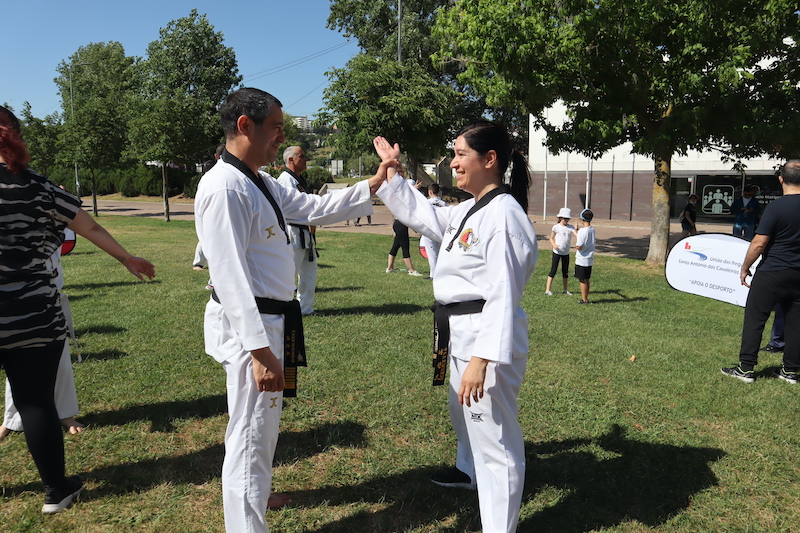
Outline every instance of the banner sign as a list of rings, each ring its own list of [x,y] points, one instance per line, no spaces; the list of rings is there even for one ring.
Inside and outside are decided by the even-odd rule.
[[[62,244],[60,255],[63,256],[69,254],[74,248],[76,244],[77,237],[74,231],[68,228],[64,228],[64,240]]]
[[[674,289],[744,307],[750,289],[742,285],[740,279],[740,270],[750,243],[743,239],[727,234],[712,234],[692,235],[679,241],[671,250],[667,260],[665,272],[668,284]],[[759,257],[751,268],[753,273],[760,260]]]

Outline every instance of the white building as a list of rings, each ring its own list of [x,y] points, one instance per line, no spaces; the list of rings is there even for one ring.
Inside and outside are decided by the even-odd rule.
[[[529,148],[528,157],[532,173],[529,213],[536,218],[553,219],[561,207],[568,207],[574,211],[590,207],[598,219],[637,220],[650,220],[651,212],[654,165],[653,159],[631,153],[632,144],[626,143],[611,150],[598,159],[592,160],[578,153],[550,154],[544,145],[545,132],[534,127],[533,115],[529,117]],[[670,190],[672,197],[672,215],[677,216],[686,204],[686,197],[692,193],[698,194],[698,218],[732,219],[729,209],[733,199],[740,197],[743,177],[733,169],[733,163],[721,162],[721,153],[714,151],[689,151],[686,156],[673,157]],[[765,156],[761,158],[743,160],[746,184],[760,185],[762,191],[757,197],[762,205],[782,194],[775,174],[781,162]],[[566,107],[560,103],[545,112],[549,124],[560,124],[566,120]]]

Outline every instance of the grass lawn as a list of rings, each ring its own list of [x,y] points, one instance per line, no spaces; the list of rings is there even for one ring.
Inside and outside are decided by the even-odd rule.
[[[522,302],[529,315],[530,364],[520,401],[528,464],[519,532],[621,531],[750,532],[800,531],[798,453],[800,438],[793,424],[800,388],[767,377],[781,361],[775,354],[764,354],[756,383],[748,385],[721,375],[720,366],[736,363],[743,309],[674,291],[667,286],[662,269],[648,268],[638,261],[601,256],[595,260],[592,305],[579,307],[576,296],[543,296],[550,251],[546,251]],[[80,436],[65,435],[68,473],[85,475],[88,489],[78,504],[66,512],[46,517],[39,514],[44,492],[21,435],[15,433],[0,444],[0,532],[223,532],[220,477],[226,419],[224,370],[203,352],[202,321],[207,273],[190,269],[195,241],[193,223],[106,216],[100,221],[130,250],[155,262],[158,278],[143,284],[85,240],[62,262],[84,362],[74,366],[83,420],[90,428]],[[272,532],[474,532],[480,529],[475,492],[443,490],[427,481],[431,472],[454,461],[456,443],[447,418],[446,387],[431,388],[431,283],[420,278],[384,272],[391,237],[323,231],[319,232],[320,266],[316,314],[305,321],[310,367],[300,370],[298,397],[286,400],[273,487],[294,497],[292,507],[267,513]],[[422,273],[427,273],[425,261],[414,255]]]

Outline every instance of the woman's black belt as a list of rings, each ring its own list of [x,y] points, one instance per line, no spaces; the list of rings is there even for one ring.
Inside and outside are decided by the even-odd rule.
[[[434,347],[433,360],[434,374],[433,385],[436,386],[445,384],[450,335],[449,317],[455,315],[473,314],[482,312],[485,300],[479,299],[469,301],[446,304],[435,302],[431,309],[434,314]]]
[[[285,320],[284,327],[284,376],[285,380],[284,397],[296,397],[297,383],[297,366],[307,366],[301,310],[299,300],[281,301],[268,298],[254,297],[260,314],[283,315]],[[213,289],[211,297],[218,303],[221,303],[216,293]]]

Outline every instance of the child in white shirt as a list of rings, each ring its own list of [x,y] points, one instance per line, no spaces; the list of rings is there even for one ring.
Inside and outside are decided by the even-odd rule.
[[[595,246],[596,241],[595,236],[595,229],[590,225],[593,218],[592,210],[584,209],[580,215],[581,222],[583,227],[575,232],[577,236],[576,247],[577,248],[576,257],[575,277],[579,279],[581,291],[581,299],[578,304],[589,304],[588,298]]]
[[[571,210],[565,207],[561,208],[557,216],[559,222],[552,227],[550,238],[553,252],[552,258],[551,269],[547,281],[545,295],[552,296],[551,287],[558,268],[559,262],[561,263],[564,290],[563,293],[567,295],[572,295],[568,290],[568,281],[570,242],[572,234],[576,228],[568,223],[571,218]]]

